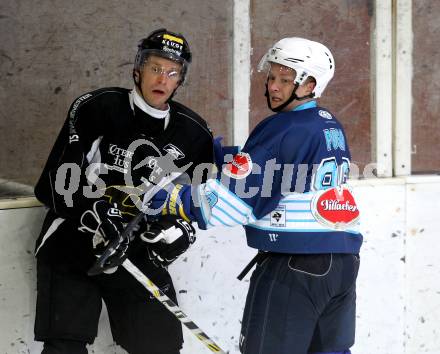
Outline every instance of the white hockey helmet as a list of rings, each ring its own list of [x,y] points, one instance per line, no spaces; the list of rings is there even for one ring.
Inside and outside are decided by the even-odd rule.
[[[294,82],[300,85],[311,75],[316,81],[316,85],[313,91],[315,98],[320,97],[327,85],[334,75],[335,67],[334,59],[329,49],[321,43],[298,37],[291,37],[282,39],[273,45],[263,57],[257,67],[258,71],[263,71],[268,70],[270,66],[270,62],[277,63],[295,70],[297,74]]]

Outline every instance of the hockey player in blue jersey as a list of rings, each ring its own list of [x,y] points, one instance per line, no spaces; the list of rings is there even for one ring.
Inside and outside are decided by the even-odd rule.
[[[359,267],[359,252],[363,238],[359,230],[359,211],[353,196],[346,184],[351,158],[344,130],[334,115],[324,108],[318,106],[317,101],[334,75],[335,63],[330,50],[320,43],[300,38],[285,38],[276,43],[261,60],[258,70],[267,73],[266,92],[268,107],[276,113],[265,119],[253,130],[244,147],[229,163],[224,164],[216,179],[211,179],[196,188],[180,184],[170,191],[160,191],[155,197],[152,207],[161,210],[162,214],[176,214],[196,221],[201,229],[220,225],[233,226],[239,224],[244,225],[249,246],[259,250],[257,266],[252,275],[243,317],[240,344],[241,352],[247,354],[325,354],[347,354],[355,339],[355,318],[356,280]]]

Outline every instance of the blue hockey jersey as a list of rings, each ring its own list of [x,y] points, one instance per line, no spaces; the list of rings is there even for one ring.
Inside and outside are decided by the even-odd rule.
[[[199,227],[204,228],[220,225],[232,226],[241,224],[245,227],[248,245],[259,250],[284,253],[358,253],[362,243],[362,236],[358,229],[359,225],[359,211],[351,191],[346,185],[350,162],[350,154],[343,128],[336,118],[327,110],[317,106],[315,101],[309,101],[292,111],[278,113],[267,118],[254,129],[241,152],[233,157],[232,161],[225,165],[216,179],[210,179],[204,184],[198,187],[198,198],[196,202]]]

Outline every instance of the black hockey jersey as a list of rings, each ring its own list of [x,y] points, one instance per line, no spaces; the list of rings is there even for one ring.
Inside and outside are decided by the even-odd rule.
[[[213,143],[212,134],[206,122],[194,112],[178,102],[170,101],[168,124],[164,130],[163,123],[165,119],[156,119],[149,116],[133,103],[133,91],[117,87],[100,89],[83,95],[74,101],[70,108],[65,122],[51,152],[42,174],[35,188],[35,196],[50,209],[43,226],[36,248],[37,256],[41,249],[59,251],[59,247],[82,248],[89,242],[86,237],[77,231],[80,215],[98,198],[103,198],[118,205],[126,221],[139,212],[135,204],[149,185],[158,183],[161,178],[173,172],[180,173],[185,166],[186,176],[202,183],[201,172],[200,164],[207,166],[213,163]]]

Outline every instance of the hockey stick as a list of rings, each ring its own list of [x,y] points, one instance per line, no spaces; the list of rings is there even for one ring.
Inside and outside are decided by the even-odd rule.
[[[170,298],[166,295],[145,275],[127,258],[121,265],[160,302],[184,325],[211,351],[215,353],[226,354],[218,345],[191,320],[187,316]]]
[[[121,241],[130,236],[134,228],[137,226],[144,216],[142,211],[132,219],[126,226],[120,237],[109,244],[103,253],[89,270],[87,274],[93,275],[101,274],[104,270],[121,265],[143,286],[174,315],[181,322],[210,350],[215,353],[226,354],[217,344],[192,321],[188,318],[186,314],[166,295],[144,274],[127,258],[121,263],[107,263],[108,258],[113,254],[115,249]],[[144,205],[152,198],[159,188],[166,186],[179,177],[182,173],[177,173],[163,178],[155,187],[148,191],[144,200]]]

